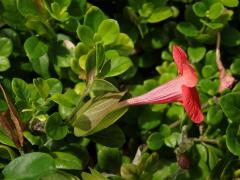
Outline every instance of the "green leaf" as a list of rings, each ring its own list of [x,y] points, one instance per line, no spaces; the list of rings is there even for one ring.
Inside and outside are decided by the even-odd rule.
[[[194,63],[198,62],[203,59],[204,56],[206,52],[206,48],[204,47],[189,47],[187,50],[189,57],[190,60]]]
[[[10,53],[11,55],[13,49],[13,45],[11,40],[5,37],[1,37],[0,40],[0,56],[4,56],[6,57],[10,56]]]
[[[48,78],[50,76],[49,71],[49,59],[47,55],[48,54],[44,54],[44,55],[40,57],[37,59],[35,59],[31,60],[31,63],[33,68],[35,72],[45,78]]]
[[[47,83],[49,87],[49,94],[52,95],[56,93],[62,93],[63,87],[62,83],[58,79],[52,78],[50,78],[44,81],[48,82]]]
[[[118,90],[114,85],[107,81],[102,79],[98,79],[94,80],[94,81],[91,87],[91,92],[92,90],[94,94],[103,94],[109,92],[118,92]]]
[[[240,45],[240,32],[236,29],[233,27],[229,26],[225,28],[221,31],[221,38],[222,38],[221,42],[225,45],[230,47],[234,47]]]
[[[110,148],[102,146],[99,149],[98,147],[97,157],[98,167],[103,171],[110,173],[115,173],[119,171],[122,162],[122,158],[120,150],[116,148]]]
[[[120,29],[117,21],[112,19],[107,19],[102,21],[98,28],[97,33],[102,39],[104,45],[108,45],[112,43],[116,40],[119,35],[120,31]]]
[[[93,50],[89,51],[86,57],[86,59],[85,68],[88,75],[91,73],[93,73],[94,70],[95,72],[96,64],[96,49],[91,49]]]
[[[95,32],[97,31],[99,26],[102,21],[106,19],[106,17],[102,11],[97,7],[95,6],[91,6],[88,10],[85,15],[84,21],[84,25],[88,26]]]
[[[4,21],[9,25],[13,27],[21,30],[25,30],[26,29],[25,24],[26,19],[20,14],[17,8],[16,0],[1,0],[1,13],[4,18]]]
[[[29,131],[24,131],[23,134],[26,139],[33,145],[40,145],[41,144],[41,140],[40,136],[36,136],[32,135]]]
[[[212,5],[211,6],[207,14],[207,16],[211,19],[217,19],[222,14],[224,10],[224,6],[221,4],[223,3],[217,2]]]
[[[72,107],[75,106],[79,99],[79,97],[74,90],[70,89],[69,90],[64,93],[65,94],[56,93],[52,95],[52,96],[48,99],[53,101],[60,105],[68,107]]]
[[[5,160],[10,161],[15,159],[17,155],[15,153],[10,147],[4,145],[0,145],[0,157]]]
[[[179,143],[180,139],[180,133],[176,132],[174,132],[169,136],[164,139],[164,141],[165,145],[171,148],[173,148]]]
[[[231,123],[229,124],[227,128],[226,135],[226,143],[229,150],[229,151],[235,155],[240,156],[240,150],[239,133],[239,126],[240,126],[239,122],[235,121],[237,122]]]
[[[173,13],[171,7],[158,7],[154,9],[150,16],[147,20],[147,22],[151,23],[155,23],[160,22],[167,19],[173,15]]]
[[[141,8],[141,9],[138,10],[139,15],[142,17],[146,18],[150,16],[154,8],[154,7],[153,3],[149,2],[150,3],[144,3]]]
[[[88,138],[95,142],[105,146],[114,148],[121,147],[122,147],[125,142],[125,136],[123,132],[118,126],[114,125],[113,125],[109,127],[90,136],[88,136]]]
[[[194,3],[192,7],[195,14],[199,17],[204,17],[206,14],[207,8],[204,2],[197,2],[195,3]]]
[[[200,144],[196,144],[196,148],[198,152],[200,157],[200,161],[202,161],[207,162],[208,158],[207,149],[204,145]]]
[[[209,162],[209,166],[211,170],[215,167],[218,161],[218,158],[214,148],[213,148],[210,146],[209,145],[207,149],[208,149]]]
[[[103,43],[97,43],[96,46],[96,64],[97,72],[101,72],[100,71],[102,68],[104,63],[105,57],[105,53],[104,48],[102,44]]]
[[[220,104],[224,113],[228,118],[234,122],[239,122],[240,120],[240,116],[238,116],[236,115],[240,113],[240,93],[238,92],[234,93],[231,93],[227,94],[220,98]]]
[[[221,2],[222,2],[224,6],[231,7],[237,7],[239,3],[239,0],[221,0]]]
[[[20,13],[24,16],[36,16],[38,15],[38,11],[41,10],[42,10],[40,6],[36,6],[38,5],[36,1],[22,0],[17,0],[17,7]]]
[[[94,39],[94,34],[93,30],[89,27],[85,25],[79,25],[77,29],[77,34],[80,40],[87,45],[91,46],[94,44],[93,37]]]
[[[73,175],[66,172],[61,171],[57,171],[57,172],[49,174],[49,175],[43,176],[39,179],[41,180],[79,180],[79,179],[78,177]]]
[[[122,33],[120,33],[114,43],[112,44],[111,45],[112,48],[118,51],[119,54],[123,56],[126,56],[132,53],[134,48],[134,44],[130,37],[126,34]]]
[[[21,156],[17,158],[12,161],[4,168],[2,172],[5,178],[8,179],[13,179],[20,180],[27,179],[37,179],[44,175],[46,175],[55,171],[56,170],[55,166],[55,162],[53,158],[49,155],[45,153],[39,152],[32,152],[34,153],[29,153]]]
[[[2,72],[8,70],[10,67],[11,66],[9,61],[7,57],[3,56],[0,56],[0,72]]]
[[[14,78],[12,81],[12,89],[15,95],[21,99],[26,101],[27,102],[31,99],[32,95],[33,92],[32,92],[27,83],[23,80],[18,78]]]
[[[183,34],[188,37],[196,37],[199,33],[199,32],[196,27],[192,24],[187,22],[180,22],[177,26],[177,30]]]
[[[106,75],[106,77],[111,77],[119,75],[125,72],[126,71],[133,65],[131,59],[130,59],[127,57],[122,56],[115,58],[111,59],[111,66],[109,71]]]
[[[81,175],[83,179],[84,180],[108,180],[106,177],[97,171],[93,169],[90,169],[91,173],[91,174],[85,172],[84,171]]]
[[[147,140],[147,144],[149,148],[149,149],[153,150],[157,150],[161,148],[163,144],[164,140],[164,138],[160,132],[155,132],[153,133],[149,136]]]
[[[199,85],[202,91],[210,95],[212,95],[216,94],[218,89],[219,83],[217,80],[212,81],[209,79],[202,79],[201,81],[200,79]]]
[[[8,136],[0,129],[0,141],[1,143],[12,147],[16,147],[13,142],[11,138]]]
[[[82,170],[83,168],[83,166],[81,160],[76,156],[68,152],[53,152],[52,155],[54,158],[57,170],[58,169],[75,170]]]
[[[236,75],[240,74],[240,58],[238,58],[234,59],[234,60],[230,67],[231,73]]]
[[[37,59],[44,55],[48,50],[48,46],[37,38],[36,36],[32,36],[26,40],[24,44],[24,48],[30,60]]]
[[[159,133],[163,136],[161,137],[166,137],[170,135],[171,134],[171,130],[169,126],[165,124],[162,124],[159,129]]]
[[[207,65],[203,67],[202,70],[202,74],[204,78],[209,78],[213,76],[217,71],[217,70],[214,66],[210,65]]]
[[[45,98],[48,97],[49,93],[49,88],[50,90],[48,83],[44,80],[41,78],[36,78],[38,79],[33,79],[33,83],[41,97]]]
[[[157,112],[154,112],[152,111],[148,108],[146,108],[140,115],[138,121],[139,125],[141,128],[146,130],[155,128],[156,127],[161,123],[161,113]]]
[[[216,125],[220,123],[223,117],[223,113],[221,109],[216,106],[212,106],[211,109],[210,107],[207,113],[206,123],[210,125]]]
[[[48,119],[46,124],[45,127],[46,134],[51,138],[55,140],[59,140],[64,138],[67,134],[68,132],[68,128],[66,124],[64,123],[60,115],[58,114],[60,113],[53,113]]]
[[[175,121],[179,120],[184,119],[185,115],[184,113],[184,109],[183,107],[179,105],[174,104],[172,105],[171,106],[167,111],[167,115],[166,113],[168,119]]]

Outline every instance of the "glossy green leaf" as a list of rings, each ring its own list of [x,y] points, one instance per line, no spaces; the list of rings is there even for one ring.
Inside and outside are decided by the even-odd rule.
[[[48,99],[53,101],[60,105],[66,106],[67,107],[71,107],[75,106],[78,101],[79,97],[76,93],[76,92],[71,89],[71,90],[66,91],[64,94],[56,93],[52,95],[52,96]]]
[[[91,6],[88,10],[85,15],[84,21],[84,25],[88,26],[95,32],[97,31],[99,26],[102,21],[106,19],[106,17],[102,11],[97,7],[95,6]]]
[[[48,78],[50,76],[49,71],[49,59],[47,55],[46,54],[37,59],[33,59],[31,62],[33,68],[35,72],[45,78]]]
[[[187,50],[189,57],[190,60],[195,63],[198,62],[203,59],[204,56],[206,52],[206,48],[204,47],[189,47]]]
[[[199,1],[201,2],[198,2],[194,3],[192,7],[195,14],[200,17],[204,17],[206,14],[207,8],[205,4],[206,3]]]
[[[17,156],[13,149],[12,149],[9,147],[4,145],[0,145],[0,157],[5,160],[9,161],[14,160]]]
[[[236,28],[232,27],[228,27],[224,28],[221,32],[221,38],[222,38],[221,42],[225,45],[231,47],[238,46],[240,43],[240,33]]]
[[[188,37],[196,37],[198,34],[199,33],[197,29],[194,25],[187,22],[182,22],[177,25],[177,30],[183,34]]]
[[[106,75],[106,77],[110,77],[119,75],[123,73],[129,69],[132,65],[132,60],[127,57],[119,56],[121,57],[119,57],[112,59],[111,60],[111,66],[109,71]]]
[[[221,2],[222,2],[224,6],[231,7],[237,7],[239,3],[239,0],[221,0]]]
[[[80,159],[76,156],[70,153],[66,152],[53,152],[52,155],[54,158],[56,166],[57,169],[61,169],[74,170],[82,170],[83,166],[82,168],[82,163]]]
[[[234,59],[234,60],[230,67],[231,73],[237,75],[240,73],[240,59],[236,58],[238,59]]]
[[[13,49],[13,45],[11,40],[5,37],[1,37],[0,40],[0,56],[4,56],[6,57],[10,56],[10,53],[11,55]]]
[[[216,153],[214,149],[215,148],[213,148],[210,146],[208,146],[208,151],[209,161],[209,165],[210,169],[213,169],[216,165],[218,161],[218,158]]]
[[[123,132],[118,126],[114,125],[107,128],[92,135],[88,136],[91,140],[95,142],[105,146],[114,148],[121,147],[122,147],[125,142],[125,136]]]
[[[138,121],[139,125],[142,129],[146,129],[146,130],[155,128],[156,127],[161,123],[161,113],[156,112],[152,112],[151,110],[147,108],[147,109],[144,110],[140,115]]]
[[[207,16],[211,19],[216,19],[222,14],[224,10],[224,6],[221,4],[223,3],[217,2],[213,4],[210,8],[208,14],[207,12]]]
[[[164,142],[166,146],[173,148],[179,143],[180,139],[180,133],[176,132],[173,133],[169,136],[164,139]]]
[[[0,129],[0,142],[3,144],[13,147],[15,147],[15,146],[11,138],[9,137]]]
[[[226,135],[226,143],[229,150],[229,151],[235,155],[240,156],[240,148],[239,135],[238,130],[239,132],[239,122],[233,122],[235,123],[230,123],[227,128]]]
[[[48,82],[47,83],[49,87],[49,94],[52,95],[56,93],[62,93],[63,86],[61,82],[62,81],[57,80],[59,79],[52,78],[50,78],[44,81]]]
[[[36,5],[38,5],[37,2],[33,1],[23,0],[17,0],[17,7],[20,13],[24,16],[37,16],[39,11],[41,11],[41,10],[37,8],[42,8]]]
[[[55,140],[59,140],[64,138],[67,134],[68,133],[68,129],[67,125],[63,122],[61,116],[60,117],[59,113],[55,113],[50,116],[49,117],[45,126],[45,130],[47,135],[51,138]]]
[[[223,117],[223,113],[221,109],[216,106],[212,106],[208,111],[206,120],[207,124],[214,125],[216,125],[221,122],[221,121]]]
[[[94,34],[93,30],[89,27],[85,25],[79,25],[77,29],[77,34],[80,40],[87,45],[91,45],[89,46],[93,45],[94,42],[93,41]]]
[[[55,165],[54,159],[49,155],[45,153],[37,152],[32,152],[34,153],[29,153],[21,156],[17,158],[12,161],[4,168],[2,172],[5,178],[8,179],[14,179],[18,180],[22,179],[37,179],[44,175],[54,172],[56,170]]]
[[[96,64],[97,72],[101,72],[100,71],[102,68],[104,63],[105,57],[105,53],[104,48],[102,43],[97,43],[96,46]]]
[[[41,78],[36,78],[38,79],[34,79],[33,82],[33,83],[41,97],[45,98],[47,97],[49,93],[49,88],[50,90],[48,83],[44,80]]]
[[[32,36],[26,40],[24,44],[24,48],[26,52],[26,53],[30,60],[37,59],[44,55],[48,50],[48,46],[37,38],[36,36]]]
[[[66,172],[62,171],[60,171],[58,170],[57,172],[49,174],[49,175],[43,176],[39,179],[41,180],[79,180],[79,179],[78,177]]]
[[[119,149],[115,148],[110,148],[102,146],[99,148],[98,149],[97,156],[98,164],[99,168],[106,172],[111,173],[118,172],[119,169],[122,162],[121,153]]]
[[[150,16],[147,20],[149,23],[156,23],[167,19],[171,17],[173,14],[171,7],[159,7],[155,9],[154,9]]]
[[[118,90],[114,85],[107,81],[102,79],[95,79],[93,83],[91,89],[94,93],[95,94],[100,94],[108,92],[118,92]]]
[[[236,122],[240,121],[240,117],[235,115],[240,114],[240,93],[236,92],[237,93],[231,93],[227,94],[220,98],[220,104],[224,113],[228,118],[234,122]]]
[[[31,88],[29,88],[28,84],[23,80],[18,78],[14,78],[12,82],[12,88],[15,95],[21,99],[26,101],[27,102],[31,99],[32,95],[33,91],[32,93]]]
[[[209,78],[214,75],[217,71],[217,70],[214,66],[210,65],[207,65],[203,67],[202,70],[202,74],[204,78]]]
[[[0,72],[2,72],[8,70],[11,66],[8,58],[4,56],[0,56]]]
[[[104,45],[108,45],[114,42],[117,38],[120,32],[120,29],[117,21],[112,19],[107,19],[103,21],[102,21],[98,28],[97,33],[102,39]]]
[[[162,134],[159,132],[155,132],[153,133],[149,136],[147,140],[147,144],[149,148],[149,149],[153,150],[157,150],[161,148],[163,144],[164,140]]]

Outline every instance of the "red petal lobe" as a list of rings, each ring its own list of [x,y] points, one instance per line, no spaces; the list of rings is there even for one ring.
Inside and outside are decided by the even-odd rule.
[[[198,93],[195,87],[193,87],[191,88],[183,85],[182,88],[183,98],[182,96],[183,102],[183,104],[186,111],[191,119],[194,123],[199,124],[203,121],[204,117],[201,111],[201,107]]]
[[[188,64],[187,56],[183,49],[181,48],[177,45],[173,45],[173,58],[177,66],[177,67],[179,74],[182,74],[183,73],[183,69],[182,64]]]

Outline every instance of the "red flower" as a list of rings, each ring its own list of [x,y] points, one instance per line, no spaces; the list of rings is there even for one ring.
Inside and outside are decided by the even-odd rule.
[[[199,124],[203,121],[204,117],[201,111],[199,96],[197,91],[195,87],[198,80],[197,75],[194,69],[188,61],[186,53],[178,46],[174,44],[173,49],[173,58],[177,66],[179,76],[172,80],[140,96],[131,98],[125,101],[129,105],[153,104],[158,104],[174,102],[181,102],[192,121]]]

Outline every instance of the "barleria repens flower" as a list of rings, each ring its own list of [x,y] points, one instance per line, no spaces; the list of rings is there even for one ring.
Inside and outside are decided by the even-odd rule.
[[[176,64],[178,71],[179,75],[174,79],[140,96],[134,97],[126,100],[127,105],[155,104],[161,104],[165,103],[178,102],[182,103],[186,111],[193,122],[198,124],[203,121],[204,117],[201,111],[201,107],[198,93],[195,87],[197,83],[198,79],[197,75],[194,69],[188,60],[186,53],[178,46],[174,44],[173,49],[173,58]]]

